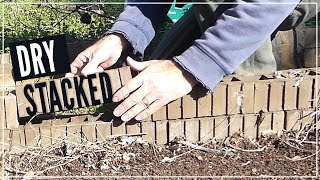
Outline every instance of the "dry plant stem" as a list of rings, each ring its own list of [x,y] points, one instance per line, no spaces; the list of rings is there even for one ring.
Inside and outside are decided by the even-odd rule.
[[[171,158],[172,160],[180,157],[191,152],[195,150],[194,148],[192,149],[190,149],[190,150],[179,155],[175,156]],[[221,133],[220,131],[220,134],[216,135],[218,136],[230,126],[230,124],[232,124],[235,119],[236,115],[237,114],[235,114],[228,125],[228,126],[223,129]],[[215,138],[210,139],[212,140],[205,142],[207,143],[202,144],[202,146],[206,145],[213,141]],[[232,113],[237,107],[238,106],[236,106],[235,106],[230,113],[231,115]],[[226,119],[227,118],[223,119],[226,120]]]
[[[179,143],[192,148],[196,150],[201,150],[201,151],[213,153],[217,155],[221,155],[222,154],[221,151],[213,149],[207,148],[200,146],[184,141],[178,141],[178,143]]]
[[[292,145],[286,141],[285,141],[281,139],[281,143],[282,142],[291,147],[298,150],[305,152],[311,152],[311,151],[303,149],[300,148]],[[295,143],[295,140],[294,141]]]
[[[283,156],[288,160],[293,161],[293,162],[300,161],[307,159],[313,156],[314,156],[320,152],[320,151],[317,151],[317,152],[308,156],[298,159],[294,160],[296,159],[288,158],[287,156]]]
[[[267,147],[268,146],[261,147],[263,148],[248,150],[240,148],[234,146],[229,143],[226,143],[226,147],[227,146],[233,149],[244,152],[260,152],[264,151]]]
[[[10,173],[17,174],[23,174],[23,175],[27,173],[27,172],[17,170],[10,168],[5,167],[4,170]]]
[[[304,143],[307,144],[315,144],[320,145],[320,142],[312,141],[297,140],[295,139],[289,139],[287,140],[292,141],[300,144]]]

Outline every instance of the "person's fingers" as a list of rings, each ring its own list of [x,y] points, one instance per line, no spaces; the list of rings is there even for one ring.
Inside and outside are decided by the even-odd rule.
[[[135,118],[137,120],[142,120],[150,116],[166,104],[168,104],[160,100],[157,100],[155,101],[147,108],[138,114]]]
[[[139,103],[149,92],[147,88],[141,87],[124,100],[121,104],[116,107],[114,111],[114,115],[119,117],[120,116],[126,112],[132,107]]]
[[[76,75],[72,73],[67,73],[66,72],[65,77],[74,77]]]
[[[133,92],[141,86],[142,86],[143,82],[143,79],[141,75],[139,75],[137,76],[131,80],[124,86],[117,91],[113,96],[113,102],[117,102],[121,101],[131,93]]]
[[[153,96],[149,94],[146,96],[141,100],[137,103],[129,110],[122,115],[121,118],[123,121],[127,121],[133,118],[142,111],[147,108],[148,108],[149,105],[153,103],[152,102],[156,100],[157,99]]]
[[[143,62],[139,62],[134,60],[130,57],[127,57],[127,62],[131,69],[135,70],[136,71],[141,71],[145,69],[145,68],[151,63],[147,61]]]
[[[96,70],[96,73],[100,73],[104,71],[104,68],[100,65],[99,65]]]
[[[96,71],[99,65],[103,62],[110,58],[110,52],[102,52],[101,50],[99,51],[98,51],[93,54],[92,55],[91,59],[89,59],[89,61],[84,67],[81,71],[81,74],[86,76],[90,74],[94,74]]]
[[[88,50],[84,50],[86,51],[81,52],[70,65],[71,71],[71,73],[76,74],[78,74],[79,75],[82,69],[86,64],[89,60],[89,54]]]

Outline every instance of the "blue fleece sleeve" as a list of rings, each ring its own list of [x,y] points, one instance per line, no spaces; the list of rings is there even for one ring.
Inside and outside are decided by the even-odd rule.
[[[155,3],[160,1],[158,0],[131,0],[126,3],[125,9],[120,15],[117,20],[113,26],[106,34],[115,33],[120,33],[124,35],[124,36],[129,42],[133,48],[135,54],[142,56],[144,53],[144,51],[154,37],[155,35],[155,30],[165,21],[167,13],[170,7],[170,4],[159,4]],[[170,2],[170,0],[166,0]]]
[[[230,74],[242,63],[262,45],[271,34],[293,10],[300,0],[237,0],[237,4],[223,13],[217,21],[216,25],[209,28],[205,31],[201,38],[196,40],[192,46],[179,56],[174,57],[174,60],[180,64],[185,69],[195,76],[198,81],[204,85],[207,89],[212,90],[220,82],[224,75]],[[286,4],[279,4],[281,3],[288,3]]]

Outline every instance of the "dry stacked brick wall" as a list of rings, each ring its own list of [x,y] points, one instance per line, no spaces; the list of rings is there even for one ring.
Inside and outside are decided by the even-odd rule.
[[[122,135],[142,136],[145,140],[159,144],[164,144],[172,140],[176,137],[185,137],[189,142],[205,141],[215,137],[219,139],[241,132],[256,139],[264,130],[272,129],[279,132],[286,130],[297,130],[316,121],[314,114],[317,104],[317,95],[319,91],[317,84],[318,73],[316,69],[298,69],[279,72],[272,74],[256,75],[247,77],[232,75],[225,77],[212,94],[200,86],[196,86],[191,93],[167,105],[148,118],[142,121],[131,121],[124,123],[112,115],[112,110],[105,113],[85,115],[65,115],[55,116],[50,114],[18,119],[18,111],[17,106],[25,106],[23,100],[16,98],[16,94],[21,93],[22,83],[15,87],[10,73],[11,69],[9,57],[3,55],[2,62],[4,69],[1,73],[1,79],[7,78],[11,81],[4,81],[3,91],[0,97],[1,101],[0,108],[1,115],[0,119],[1,135],[5,145],[40,146],[52,144],[62,138],[75,142],[88,141],[100,141],[106,138]],[[132,73],[128,67],[105,71],[110,75],[112,89],[115,91],[128,82],[132,77]],[[34,97],[40,96],[35,92]],[[61,78],[54,81],[62,81]]]

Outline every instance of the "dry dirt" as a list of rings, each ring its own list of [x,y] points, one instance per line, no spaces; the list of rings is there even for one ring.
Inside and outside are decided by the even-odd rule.
[[[85,141],[81,143],[73,143],[62,139],[59,143],[46,147],[40,148],[26,149],[22,152],[18,153],[6,153],[5,159],[5,171],[6,175],[24,177],[31,176],[35,177],[44,176],[68,176],[75,180],[75,176],[143,176],[151,178],[150,176],[253,176],[257,177],[266,176],[316,176],[316,133],[314,130],[306,131],[299,135],[300,141],[306,134],[307,136],[304,142],[296,141],[296,132],[286,132],[281,135],[270,134],[257,140],[251,140],[238,134],[224,140],[213,140],[209,143],[203,144],[198,144],[201,150],[195,149],[194,144],[189,144],[181,138],[165,146],[158,146],[146,143],[140,138],[124,137],[120,137],[93,144]]]

